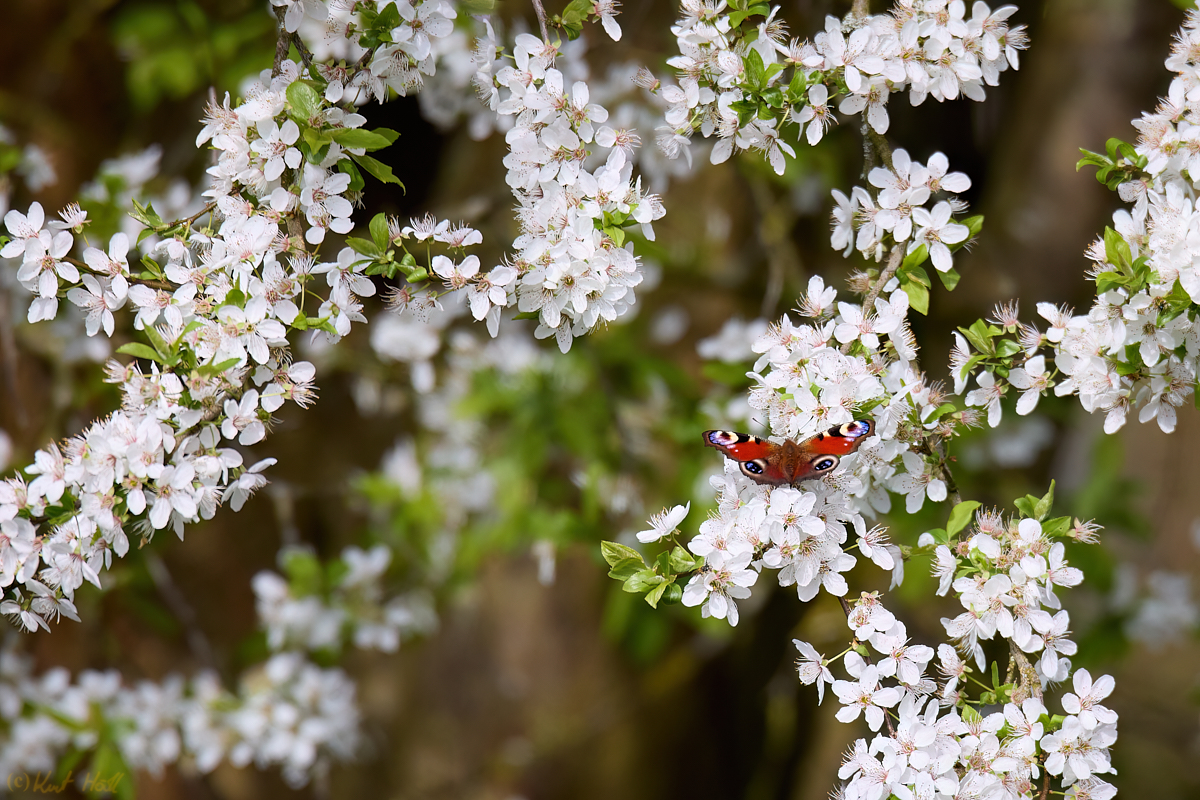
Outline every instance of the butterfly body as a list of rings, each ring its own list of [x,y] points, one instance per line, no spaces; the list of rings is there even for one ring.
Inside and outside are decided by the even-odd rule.
[[[874,424],[869,420],[856,420],[829,429],[801,442],[789,440],[779,444],[748,434],[729,431],[711,430],[703,433],[703,444],[719,450],[728,457],[738,462],[742,473],[755,482],[766,485],[793,485],[801,481],[823,477],[837,467],[842,457],[855,451],[874,430]]]

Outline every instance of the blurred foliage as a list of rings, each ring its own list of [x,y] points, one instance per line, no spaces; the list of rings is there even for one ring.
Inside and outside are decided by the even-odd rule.
[[[243,79],[270,65],[274,50],[274,27],[272,17],[262,13],[261,4],[239,0],[201,3],[194,0],[179,0],[173,4],[149,2],[120,5],[111,23],[111,37],[116,50],[127,63],[126,79],[129,95],[137,112],[148,113],[165,100],[179,100],[214,87],[219,97],[225,91],[235,92]]]

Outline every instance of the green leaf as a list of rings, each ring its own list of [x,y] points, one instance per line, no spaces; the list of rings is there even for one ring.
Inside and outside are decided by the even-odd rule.
[[[704,559],[693,555],[681,546],[677,546],[671,551],[668,564],[675,573],[686,573],[700,568],[704,564]]]
[[[351,155],[352,159],[367,172],[377,179],[384,183],[393,183],[399,185],[403,190],[403,184],[394,174],[391,167],[370,156],[362,155]]]
[[[1128,269],[1131,265],[1132,255],[1128,242],[1116,231],[1110,227],[1106,227],[1104,237],[1106,261],[1115,267]]]
[[[1049,490],[1036,504],[1034,508],[1035,518],[1040,521],[1046,518],[1053,504],[1055,483],[1052,478]]]
[[[350,192],[361,192],[365,186],[365,182],[360,171],[351,159],[341,159],[337,165],[339,172],[350,175],[351,179],[350,183],[346,189]]]
[[[614,566],[619,562],[626,559],[635,559],[644,565],[644,560],[641,554],[636,550],[628,546],[614,542],[608,541],[601,541],[601,553],[605,560],[610,566]]]
[[[940,271],[936,271],[939,278],[945,288],[949,291],[953,291],[958,284],[961,277],[953,267],[945,272]]]
[[[921,244],[915,249],[904,257],[900,271],[910,271],[922,265],[928,259],[928,249],[925,244]],[[925,286],[931,285],[926,277]]]
[[[590,0],[572,0],[564,9],[561,15],[561,18],[564,24],[574,26],[586,21],[594,6]]]
[[[609,572],[609,576],[617,580],[626,581],[634,575],[645,570],[645,564],[639,557],[638,559],[628,558],[618,561]]]
[[[166,224],[159,215],[154,210],[151,202],[143,206],[136,200],[131,200],[136,210],[129,215],[139,221],[153,228],[157,228]]]
[[[901,279],[901,287],[908,296],[910,305],[914,310],[923,315],[928,315],[929,297],[929,289],[925,286],[918,282],[910,279]]]
[[[1015,500],[1014,505],[1021,513],[1024,517],[1033,519],[1036,518],[1035,507],[1040,499],[1030,495],[1026,495],[1025,497]]]
[[[947,414],[958,411],[957,407],[953,402],[948,402],[942,404],[936,409],[926,418],[921,421],[928,423],[936,421]]]
[[[666,582],[666,579],[662,576],[649,569],[643,569],[630,576],[624,583],[622,587],[624,591],[631,593],[640,593],[645,592],[662,583]]]
[[[683,589],[677,582],[672,582],[664,585],[667,587],[661,601],[663,604],[677,604],[681,602]]]
[[[389,145],[394,143],[401,135],[398,131],[388,128],[379,128],[371,129],[373,133],[387,139]]]
[[[1108,270],[1100,273],[1096,278],[1096,290],[1098,294],[1102,293],[1125,286],[1128,282],[1127,277],[1115,271]]]
[[[673,585],[673,582],[668,582],[664,581],[656,586],[646,595],[645,600],[652,608],[657,608],[658,603],[669,586]]]
[[[286,91],[287,100],[301,120],[308,122],[315,118],[319,112],[322,102],[322,97],[314,82],[309,80],[297,80],[290,84]]]
[[[164,363],[162,357],[152,348],[142,343],[136,342],[132,342],[123,345],[116,349],[118,353],[129,355],[139,358],[145,359],[160,363]]]
[[[304,141],[308,146],[311,154],[309,161],[319,161],[333,139],[332,133],[329,131],[320,130],[316,128],[309,127],[304,130],[302,137]]]
[[[344,128],[332,130],[332,140],[348,149],[364,149],[369,151],[378,150],[389,146],[392,142],[386,137],[372,131],[359,128]]]
[[[750,49],[748,53],[743,57],[743,63],[745,67],[746,79],[746,83],[754,89],[760,89],[764,88],[766,77],[764,63],[761,56],[758,51],[754,49]]]
[[[996,356],[1003,358],[1008,358],[1022,352],[1023,348],[1015,341],[1010,339],[999,339],[995,341],[996,349]]]
[[[405,277],[410,283],[414,283],[426,280],[429,276],[427,269],[422,266],[407,267],[402,264],[399,270],[404,273]],[[536,318],[538,312],[532,312],[535,316],[531,318]]]
[[[116,746],[106,738],[98,746],[91,762],[88,776],[85,780],[85,794],[89,799],[114,795],[122,800],[131,800],[134,796],[134,780],[129,776],[130,771]],[[88,778],[94,779],[90,787],[86,783]]]
[[[245,293],[240,289],[235,287],[226,293],[223,303],[223,305],[230,305],[242,308],[246,305],[248,299]]]
[[[958,503],[951,511],[946,528],[948,535],[952,537],[967,527],[971,522],[973,518],[975,510],[979,508],[982,504],[980,502],[971,500]]]
[[[938,528],[936,529],[931,529],[928,533],[932,536],[938,544],[949,544],[950,534],[944,529]]]
[[[360,15],[363,22],[363,32],[359,39],[359,44],[366,49],[370,49],[384,43],[389,43],[393,41],[391,34],[392,30],[400,25],[402,21],[395,2],[390,2],[376,13],[373,8],[369,6],[360,10]]]
[[[390,240],[389,233],[389,228],[386,215],[382,212],[375,215],[372,219],[369,225],[369,229],[372,239],[379,249],[381,253],[387,249]]]
[[[967,226],[970,232],[967,239],[955,246],[956,249],[963,247],[972,239],[978,235],[982,228],[984,220],[984,215],[974,215],[960,221],[960,224]]]
[[[602,228],[602,232],[612,240],[618,248],[624,245],[625,233],[621,228],[611,227]]]
[[[346,241],[346,245],[359,254],[367,256],[373,259],[379,259],[383,257],[384,253],[383,248],[378,245],[374,241],[355,237],[347,237]]]
[[[992,339],[1001,332],[991,327],[984,320],[978,319],[968,328],[958,328],[964,335],[976,350],[987,355],[994,355],[995,349]]]
[[[205,364],[198,367],[197,372],[204,377],[213,377],[222,373],[239,363],[242,360],[238,358],[230,358],[214,364]]]
[[[313,553],[296,550],[286,551],[283,558],[282,569],[288,580],[289,587],[295,596],[302,597],[317,595],[321,594],[323,583],[323,570],[320,562]]]
[[[150,275],[152,279],[160,280],[164,280],[165,276],[159,264],[153,259],[148,256],[144,256],[141,260],[142,265],[146,267],[146,270]]]
[[[1056,537],[1065,536],[1072,527],[1072,518],[1068,516],[1050,519],[1042,522],[1042,531],[1044,535]]]
[[[143,330],[144,335],[149,339],[151,344],[159,355],[164,359],[164,362],[170,362],[171,358],[174,354],[171,346],[161,335],[156,328],[149,326]]]

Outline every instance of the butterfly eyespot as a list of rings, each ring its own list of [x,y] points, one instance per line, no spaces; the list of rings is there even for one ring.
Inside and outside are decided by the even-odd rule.
[[[825,456],[817,459],[812,463],[813,469],[816,471],[827,471],[836,467],[840,460],[832,456]]]
[[[760,460],[746,461],[741,464],[741,468],[745,473],[755,475],[762,475],[765,471],[764,464],[761,459]]]

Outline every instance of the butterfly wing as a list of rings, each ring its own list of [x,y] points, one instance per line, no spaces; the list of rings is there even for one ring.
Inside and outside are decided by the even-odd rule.
[[[785,455],[783,471],[793,484],[800,481],[820,477],[836,468],[842,457],[857,450],[862,443],[875,429],[871,420],[854,420],[818,434],[795,446],[795,453],[785,445],[788,451]]]
[[[857,420],[829,429],[798,444],[790,440],[781,445],[747,434],[730,431],[710,430],[703,433],[703,444],[719,450],[728,457],[738,462],[741,472],[756,483],[767,485],[792,485],[800,481],[822,477],[837,467],[841,457],[855,451],[874,430],[874,424],[869,420]]]
[[[780,465],[781,446],[752,435],[730,431],[710,430],[703,433],[703,444],[719,450],[728,457],[739,463],[741,472],[756,483],[767,485],[783,485],[791,482]]]

